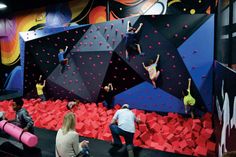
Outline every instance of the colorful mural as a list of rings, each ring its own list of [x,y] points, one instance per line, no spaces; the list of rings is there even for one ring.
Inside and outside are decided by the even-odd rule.
[[[3,37],[0,39],[1,47],[1,56],[2,64],[9,66],[15,65],[19,60],[20,49],[19,42],[19,32],[21,32],[38,29],[49,28],[53,28],[57,27],[68,26],[72,24],[82,24],[89,23],[93,24],[130,16],[140,15],[147,14],[161,14],[184,13],[190,14],[205,13],[213,13],[214,9],[215,1],[208,0],[203,2],[200,0],[195,2],[187,0],[158,0],[115,0],[111,1],[103,0],[98,1],[92,0],[89,1],[85,0],[75,0],[68,3],[69,4],[64,4],[64,3],[28,11],[25,11],[21,13],[17,13],[17,15],[10,19],[6,19],[7,37]]]

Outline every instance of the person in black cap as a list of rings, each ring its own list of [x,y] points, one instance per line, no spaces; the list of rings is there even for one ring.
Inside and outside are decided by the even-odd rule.
[[[140,122],[140,119],[136,117],[132,111],[130,109],[129,111],[129,106],[128,104],[124,104],[121,109],[118,110],[113,117],[110,126],[110,128],[114,142],[112,144],[113,146],[121,148],[122,146],[122,144],[119,135],[123,136],[125,140],[129,156],[129,157],[133,157],[134,156],[133,149],[133,141],[135,130],[135,122]],[[117,125],[116,123],[117,121]]]

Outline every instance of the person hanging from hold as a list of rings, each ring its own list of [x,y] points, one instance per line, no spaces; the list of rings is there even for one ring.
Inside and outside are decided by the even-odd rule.
[[[194,106],[196,102],[195,97],[194,99],[190,93],[191,82],[191,78],[189,78],[188,81],[188,85],[187,92],[185,89],[183,93],[184,97],[183,102],[184,102],[185,112],[187,114],[190,112],[192,118],[196,117],[194,116],[195,112],[194,114],[195,111]]]
[[[159,60],[159,56],[161,55],[158,54],[156,59],[155,62],[148,66],[145,66],[144,61],[142,64],[145,70],[147,70],[149,74],[149,77],[153,85],[153,88],[156,88],[156,81],[160,74],[160,73],[159,69],[158,71],[156,70],[157,64]]]
[[[137,48],[139,54],[142,55],[144,55],[144,53],[142,53],[141,48],[139,43],[138,34],[141,29],[143,25],[143,23],[140,23],[138,28],[137,29],[133,27],[131,27],[131,24],[129,20],[127,23],[127,24],[126,41],[125,39],[126,51],[126,60],[129,60],[129,52],[132,51],[136,51]]]
[[[114,91],[112,83],[108,83],[108,85],[104,87],[105,93],[105,99],[107,106],[108,109],[111,109],[113,107],[114,99]]]
[[[61,49],[59,49],[58,58],[59,62],[61,65],[61,73],[63,73],[65,69],[66,66],[69,66],[69,63],[68,58],[64,58],[64,54],[65,54],[68,48],[68,46],[66,46],[65,50]]]
[[[46,98],[44,94],[43,89],[45,87],[46,81],[45,79],[43,83],[41,83],[42,81],[41,82],[42,75],[39,76],[39,81],[36,85],[37,94],[42,101],[46,101]]]

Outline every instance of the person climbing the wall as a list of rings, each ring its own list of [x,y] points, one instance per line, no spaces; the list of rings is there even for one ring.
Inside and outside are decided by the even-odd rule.
[[[160,73],[159,69],[158,71],[156,70],[157,64],[159,60],[159,56],[161,55],[158,54],[155,62],[148,66],[145,66],[144,61],[142,64],[145,70],[147,70],[149,74],[149,77],[153,85],[153,88],[156,88],[156,81],[160,74]]]
[[[140,55],[144,55],[144,53],[142,53],[141,48],[139,43],[138,34],[141,29],[143,25],[143,23],[140,23],[138,28],[137,29],[133,27],[131,27],[131,24],[129,20],[127,23],[127,24],[126,41],[125,39],[126,51],[126,60],[129,60],[129,52],[131,51],[135,51],[137,50]]]
[[[107,108],[110,109],[113,107],[114,95],[114,91],[112,83],[107,83],[109,84],[104,87],[105,95],[105,100],[107,104]]]
[[[187,90],[184,90],[184,98],[183,100],[185,108],[185,113],[188,114],[190,112],[192,118],[194,118],[194,111],[195,113],[194,109],[194,106],[196,101],[192,96],[190,93],[191,82],[191,78],[189,78],[188,81],[188,86]]]
[[[39,78],[39,80],[37,84],[36,85],[37,94],[42,101],[46,101],[46,98],[44,94],[43,90],[44,86],[45,88],[46,80],[43,81],[43,83],[41,83],[42,81],[41,82],[42,75],[40,75]]]
[[[61,65],[61,73],[63,73],[65,69],[66,66],[69,66],[68,62],[68,58],[64,58],[64,54],[65,54],[68,48],[68,46],[66,46],[65,50],[61,49],[59,49],[58,58],[59,62]]]

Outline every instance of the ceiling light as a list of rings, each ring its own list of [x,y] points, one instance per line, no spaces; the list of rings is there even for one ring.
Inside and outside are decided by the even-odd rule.
[[[0,9],[4,9],[7,8],[7,5],[3,3],[0,3]]]

